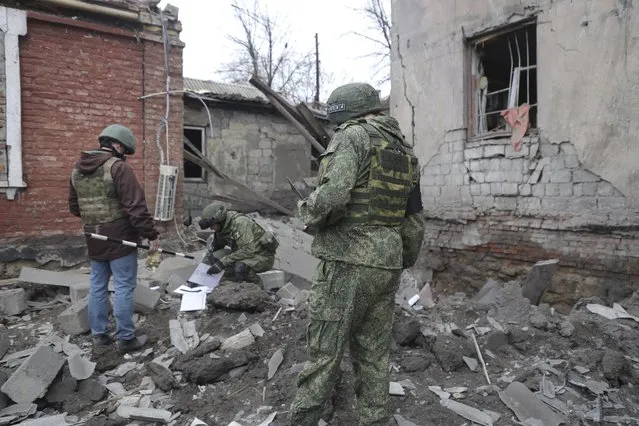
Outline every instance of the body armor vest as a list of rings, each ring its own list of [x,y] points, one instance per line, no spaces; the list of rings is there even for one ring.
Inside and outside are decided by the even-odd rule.
[[[341,223],[372,226],[400,226],[405,218],[409,194],[413,185],[413,176],[418,163],[417,158],[407,153],[401,144],[385,140],[379,131],[373,126],[364,120],[345,122],[339,129],[355,124],[361,125],[367,132],[372,145],[369,157],[360,169],[356,185],[351,191],[351,201],[346,205],[347,212]]]
[[[117,197],[116,187],[111,174],[111,168],[114,163],[121,160],[113,156],[91,174],[82,175],[76,167],[72,174],[72,183],[77,195],[81,215],[81,219],[84,225],[91,225],[112,222],[127,215],[122,209],[119,201]]]

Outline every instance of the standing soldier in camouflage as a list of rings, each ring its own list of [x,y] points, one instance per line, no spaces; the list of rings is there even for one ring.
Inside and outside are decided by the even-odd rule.
[[[204,208],[199,224],[201,229],[212,228],[215,232],[207,243],[207,251],[202,262],[210,266],[207,274],[216,274],[225,270],[237,280],[242,281],[257,281],[257,273],[264,272],[272,268],[274,263],[276,250],[279,244],[273,233],[263,228],[251,218],[238,212],[230,211],[221,203],[211,203]],[[226,245],[231,249],[225,249]]]
[[[125,162],[126,156],[135,154],[136,140],[130,129],[118,124],[113,124],[106,127],[99,136],[100,149],[83,151],[71,175],[69,194],[69,208],[71,213],[81,218],[85,232],[102,234],[108,237],[132,241],[148,238],[152,252],[160,248],[157,230],[147,208],[144,191],[136,178],[132,168]],[[135,336],[133,296],[137,281],[137,248],[94,239],[87,238],[88,255],[91,261],[90,287],[88,311],[92,335],[96,345],[103,346],[112,344],[108,329],[109,323],[108,283],[112,275],[115,287],[114,312],[119,350],[124,353],[137,350],[147,342],[147,335]]]
[[[357,381],[355,388],[358,401],[360,425],[389,425],[388,397],[391,332],[394,313],[394,295],[398,287],[401,269],[413,265],[421,245],[424,228],[419,215],[421,208],[418,161],[403,136],[396,119],[378,114],[382,109],[377,91],[369,84],[353,83],[337,88],[328,98],[328,112],[330,121],[339,126],[321,160],[318,186],[308,198],[299,202],[299,217],[315,234],[312,251],[320,260],[313,279],[310,302],[310,323],[307,332],[309,359],[298,378],[298,390],[291,407],[291,424],[297,426],[317,426],[323,406],[328,399],[338,376],[340,363],[345,349],[349,346]]]

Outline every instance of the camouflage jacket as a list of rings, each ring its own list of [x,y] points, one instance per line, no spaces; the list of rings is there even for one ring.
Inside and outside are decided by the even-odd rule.
[[[279,244],[274,235],[270,232],[265,230],[251,218],[243,214],[237,212],[229,211],[220,232],[215,233],[214,244],[209,245],[206,259],[214,252],[227,246],[231,248],[232,253],[219,259],[225,267],[232,266],[235,262],[250,259],[261,254],[274,254]]]
[[[421,243],[423,236],[423,225],[420,232],[404,232],[398,227],[372,226],[357,226],[340,224],[340,219],[351,196],[351,191],[355,186],[359,177],[365,175],[370,164],[371,141],[365,129],[358,125],[351,125],[336,132],[321,160],[317,188],[308,198],[298,203],[298,217],[316,233],[311,250],[315,256],[323,260],[341,261],[352,264],[389,269],[400,269],[404,267],[403,256],[403,248],[407,247],[414,251]],[[412,148],[407,145],[395,119],[387,116],[380,116],[367,120],[387,139],[394,138],[412,152]],[[419,242],[402,240],[403,235],[408,239],[419,238]],[[418,174],[413,182],[417,183]]]

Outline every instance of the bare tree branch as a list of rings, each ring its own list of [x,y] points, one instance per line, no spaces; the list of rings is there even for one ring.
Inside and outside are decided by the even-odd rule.
[[[358,32],[351,33],[372,43],[375,52],[364,56],[374,56],[383,58],[375,68],[379,68],[374,75],[378,75],[383,72],[381,83],[387,82],[390,78],[391,33],[391,22],[389,13],[387,12],[388,6],[388,0],[367,0],[365,7],[353,9],[361,14],[369,24],[369,35]],[[378,66],[383,63],[386,65]]]
[[[251,75],[257,75],[270,87],[295,101],[311,100],[315,89],[314,66],[314,56],[309,53],[301,53],[297,51],[289,44],[287,35],[278,18],[269,14],[268,10],[261,7],[260,0],[233,0],[232,6],[234,10],[236,19],[241,27],[241,34],[229,35],[228,39],[237,47],[236,55],[220,70],[227,80],[237,83],[246,83]],[[327,76],[320,76],[320,81],[325,81]]]

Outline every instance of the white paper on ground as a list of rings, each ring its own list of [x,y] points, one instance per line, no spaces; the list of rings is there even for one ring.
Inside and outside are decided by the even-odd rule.
[[[206,309],[206,301],[207,291],[199,291],[194,293],[189,293],[183,294],[181,302],[180,311],[191,311],[202,310]]]
[[[192,274],[187,281],[189,283],[207,287],[212,290],[219,285],[223,275],[224,275],[224,271],[217,274],[212,275],[208,275],[207,272],[210,266],[203,263],[200,263]]]
[[[173,292],[177,294],[182,294],[180,295],[202,292],[209,293],[213,291],[209,287],[203,286],[190,287],[186,285],[181,285],[181,286],[174,290]]]

